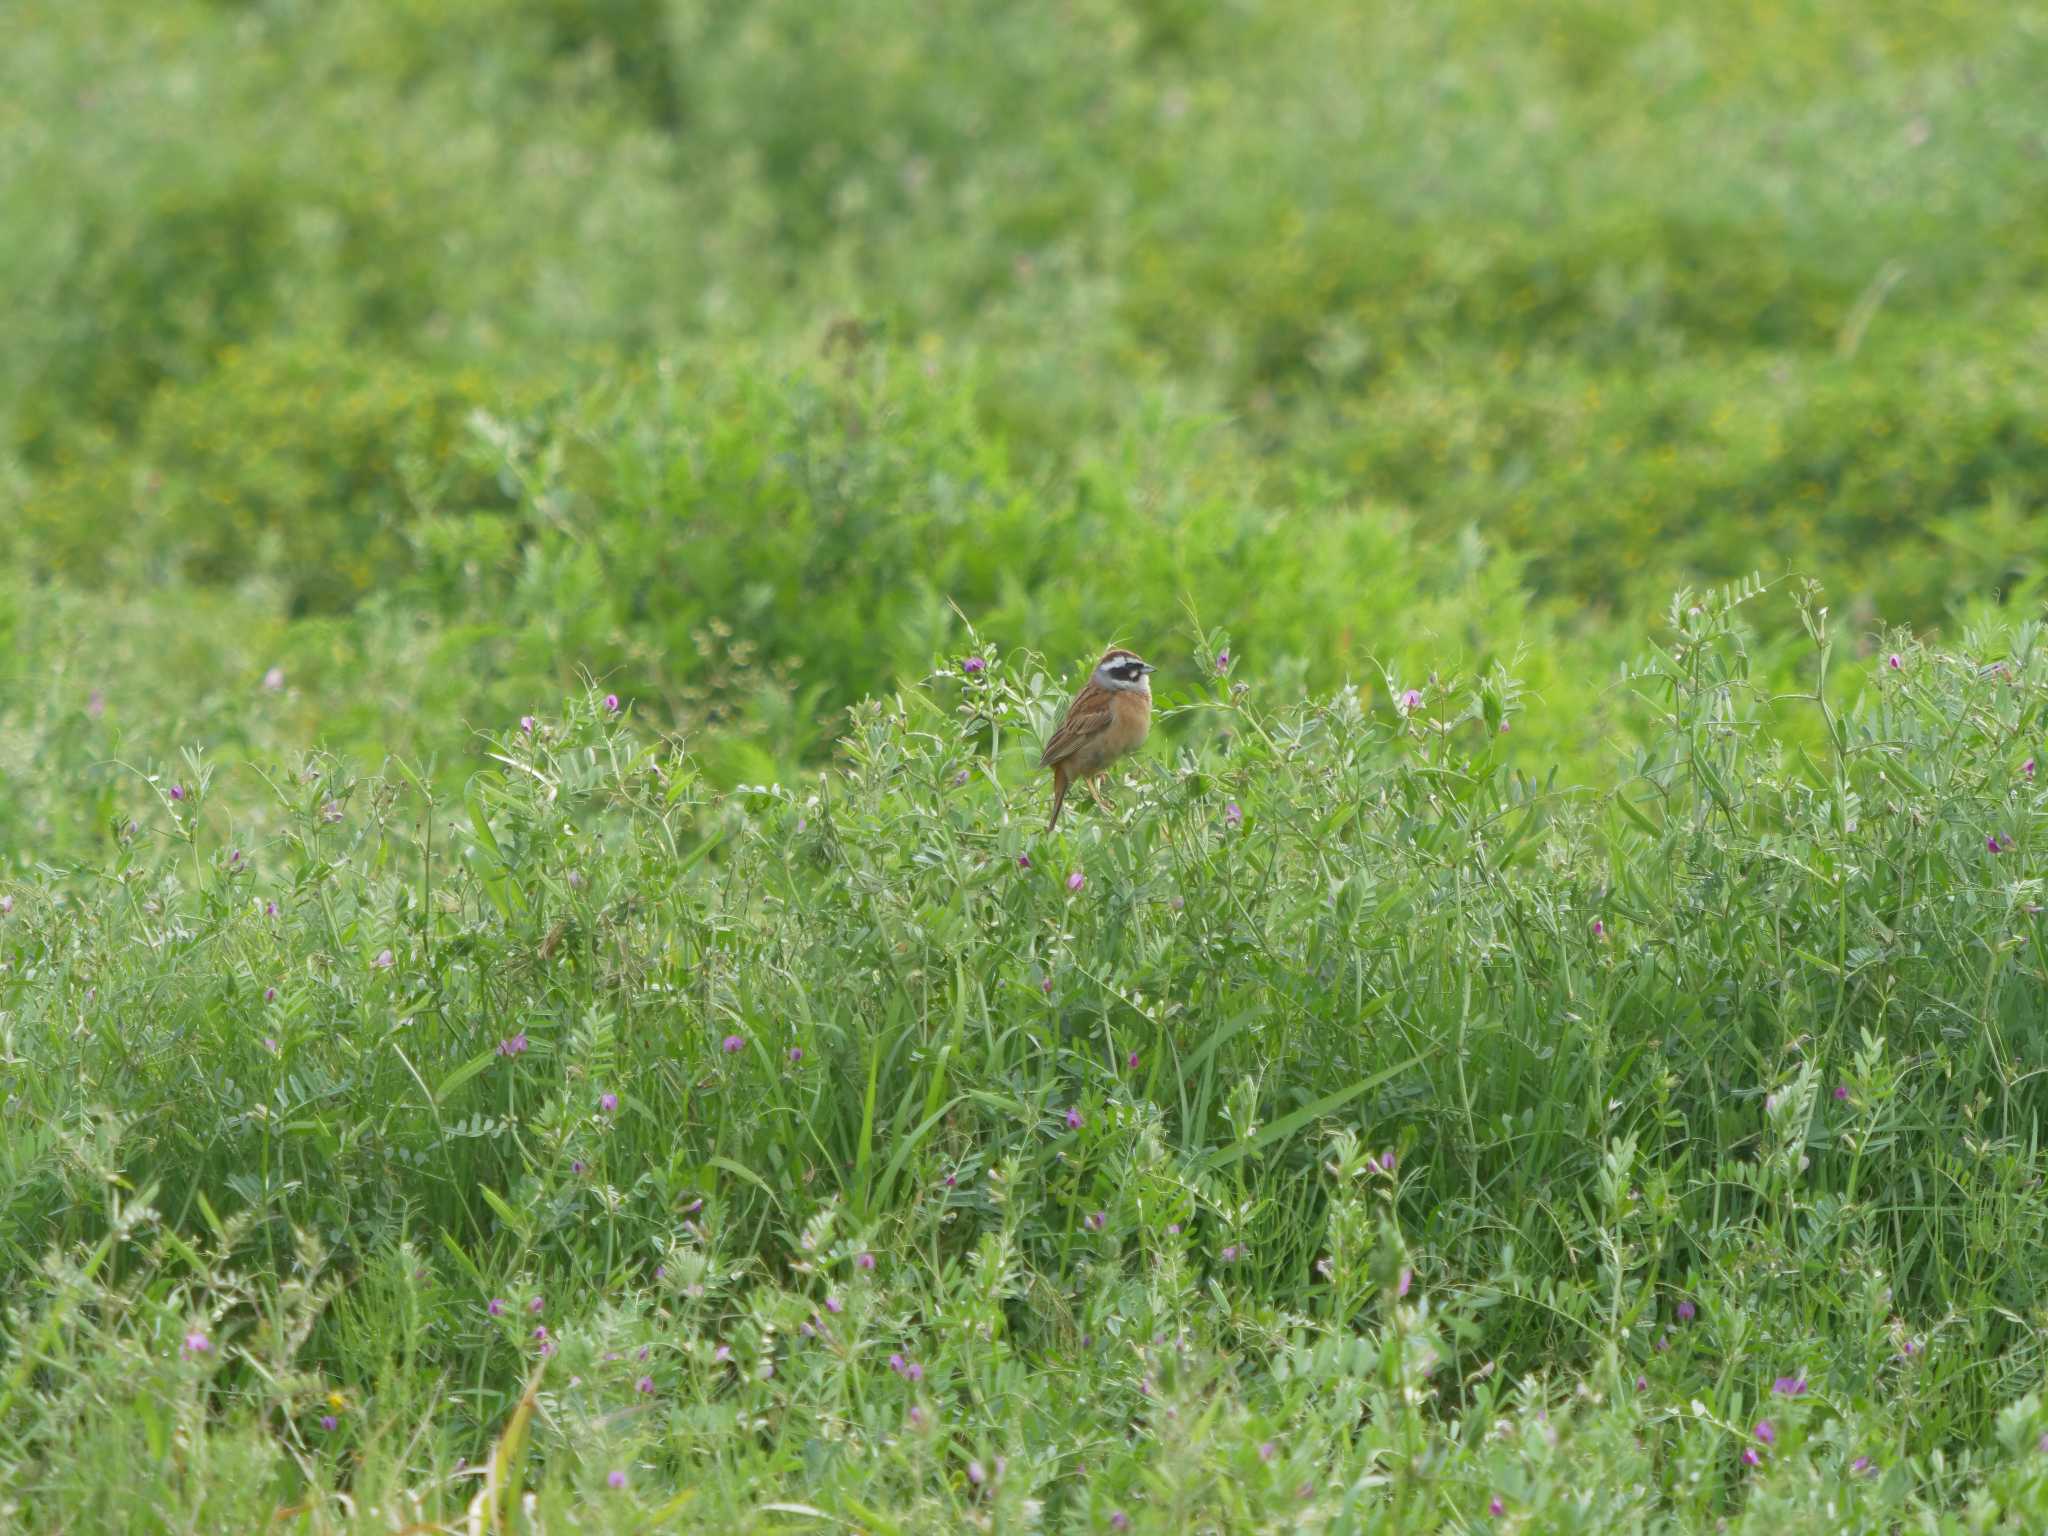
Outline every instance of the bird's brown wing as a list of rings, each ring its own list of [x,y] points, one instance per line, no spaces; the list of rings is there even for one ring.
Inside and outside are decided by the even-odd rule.
[[[1090,687],[1084,689],[1070,705],[1064,718],[1044,746],[1040,762],[1041,768],[1054,765],[1070,757],[1080,745],[1100,734],[1112,721],[1113,697],[1104,690]]]

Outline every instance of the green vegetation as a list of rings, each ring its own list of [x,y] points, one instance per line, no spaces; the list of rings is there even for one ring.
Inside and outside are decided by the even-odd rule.
[[[2042,749],[2048,666],[2034,622],[2048,542],[2048,15],[2028,4],[1417,6],[1090,0],[1065,8],[695,0],[21,1],[0,72],[0,1286],[0,1519],[20,1530],[2033,1530],[2048,1521]],[[1051,836],[1032,762],[1080,666],[1114,639],[1162,663],[1154,745]]]

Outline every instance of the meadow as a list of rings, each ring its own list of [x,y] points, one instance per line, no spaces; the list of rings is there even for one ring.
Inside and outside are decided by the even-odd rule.
[[[2048,14],[2028,3],[1411,5],[637,0],[18,0],[0,75],[0,1051],[0,1522],[20,1531],[2030,1531],[2048,1525],[2048,1238],[2044,558],[2048,550]],[[1160,664],[1152,743],[1052,833],[1035,752],[1093,656],[1116,641]]]

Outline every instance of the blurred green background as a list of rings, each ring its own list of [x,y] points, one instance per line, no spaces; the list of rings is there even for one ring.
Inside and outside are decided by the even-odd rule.
[[[848,704],[981,634],[1071,664],[1118,638],[1185,670],[1193,619],[1229,630],[1243,664],[1280,688],[1313,687],[1515,660],[1534,690],[1514,751],[1596,775],[1635,727],[1613,678],[1677,583],[1798,572],[1821,577],[1848,635],[2036,596],[2048,521],[2048,11],[2036,4],[1349,4],[1080,0],[1058,6],[795,0],[163,0],[17,0],[0,66],[0,767],[20,770],[54,731],[94,760],[201,739],[223,754],[303,741],[467,771],[477,735],[592,674],[679,730],[726,781],[791,774],[829,750]],[[67,828],[20,825],[0,792],[0,835],[49,848]]]

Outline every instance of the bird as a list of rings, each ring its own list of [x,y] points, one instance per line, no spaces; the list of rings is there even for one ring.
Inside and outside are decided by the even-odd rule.
[[[1156,669],[1129,649],[1112,648],[1105,652],[1043,749],[1039,766],[1053,769],[1054,799],[1047,831],[1055,828],[1066,797],[1076,780],[1087,783],[1100,800],[1094,782],[1112,762],[1139,746],[1149,733],[1152,699],[1149,677]]]

